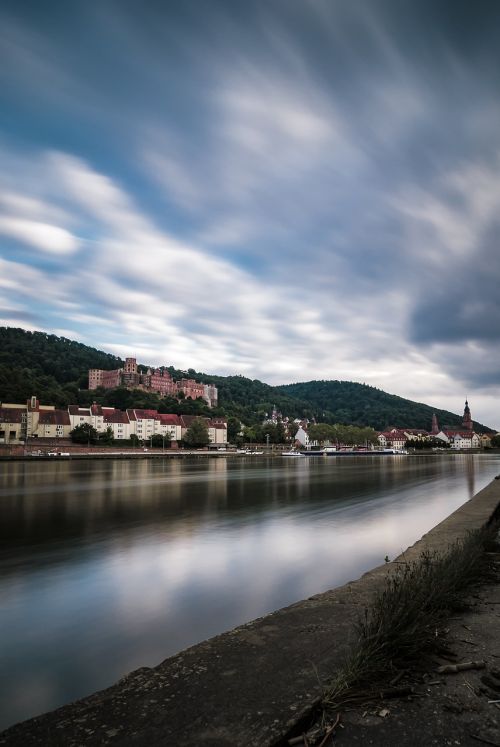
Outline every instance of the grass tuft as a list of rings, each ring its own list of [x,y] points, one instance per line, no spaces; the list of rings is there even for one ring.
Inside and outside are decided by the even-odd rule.
[[[355,689],[363,689],[383,680],[392,671],[403,668],[416,660],[423,653],[432,651],[437,645],[442,645],[440,633],[449,614],[455,610],[464,607],[463,594],[475,583],[483,579],[487,565],[485,548],[491,545],[498,528],[491,526],[468,534],[465,538],[454,543],[443,553],[424,551],[417,561],[398,563],[387,579],[384,589],[378,593],[371,607],[364,612],[356,627],[356,637],[351,647],[344,666],[338,673],[326,692],[324,699],[325,707],[336,706],[350,696]]]

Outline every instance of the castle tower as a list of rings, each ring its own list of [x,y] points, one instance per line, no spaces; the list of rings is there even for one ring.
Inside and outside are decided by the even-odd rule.
[[[133,374],[137,373],[137,366],[136,359],[134,358],[126,358],[124,369],[125,374],[126,373]]]
[[[437,417],[435,413],[433,413],[432,420],[432,424],[431,431],[432,435],[437,435],[439,431],[439,427]]]
[[[473,429],[473,424],[469,407],[467,399],[466,398],[462,424],[463,428],[472,431]]]

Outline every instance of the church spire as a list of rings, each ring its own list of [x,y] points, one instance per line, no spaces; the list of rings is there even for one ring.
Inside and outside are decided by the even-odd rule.
[[[466,398],[465,403],[464,412],[462,424],[463,428],[473,431],[473,424],[471,416],[470,409]]]

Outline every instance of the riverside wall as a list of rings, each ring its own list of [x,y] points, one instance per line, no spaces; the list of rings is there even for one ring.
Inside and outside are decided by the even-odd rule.
[[[67,747],[74,745],[175,745],[179,747],[256,747],[286,745],[286,735],[312,712],[319,702],[324,686],[342,664],[358,618],[382,586],[391,566],[391,562],[370,571],[357,580],[299,602],[185,650],[154,667],[136,670],[105,690],[49,713],[17,725],[0,734],[0,745],[63,745]],[[441,551],[471,530],[479,529],[500,512],[500,482],[497,478],[403,553],[405,560],[416,560],[424,550]]]

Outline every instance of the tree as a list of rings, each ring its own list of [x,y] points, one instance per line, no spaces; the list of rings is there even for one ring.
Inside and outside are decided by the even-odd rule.
[[[500,434],[497,434],[491,438],[491,445],[494,447],[500,447]]]
[[[207,424],[203,418],[195,418],[187,430],[184,437],[184,442],[188,445],[194,447],[200,447],[207,446],[210,441]]]
[[[73,443],[86,444],[95,444],[99,438],[99,433],[93,426],[88,423],[83,423],[78,425],[70,432],[70,436],[73,442]]]
[[[151,445],[155,448],[163,448],[165,444],[168,446],[171,440],[171,436],[169,432],[164,433],[166,434],[157,434],[153,435],[151,441]]]
[[[327,441],[332,441],[336,440],[336,433],[334,427],[330,425],[323,423],[319,423],[314,425],[309,426],[308,431],[308,435],[310,440],[319,442],[321,444]]]
[[[245,426],[243,429],[243,441],[246,443],[252,443],[256,441],[257,440],[255,427],[251,426]]]
[[[138,436],[135,434],[131,434],[129,439],[132,446],[136,447],[139,446],[140,441]]]
[[[227,423],[227,434],[228,442],[232,443],[236,442],[237,438],[241,431],[241,423],[239,419],[235,417],[229,417]]]
[[[111,426],[108,426],[105,432],[100,434],[99,435],[99,442],[105,445],[112,445],[114,442],[114,434],[113,430]]]

